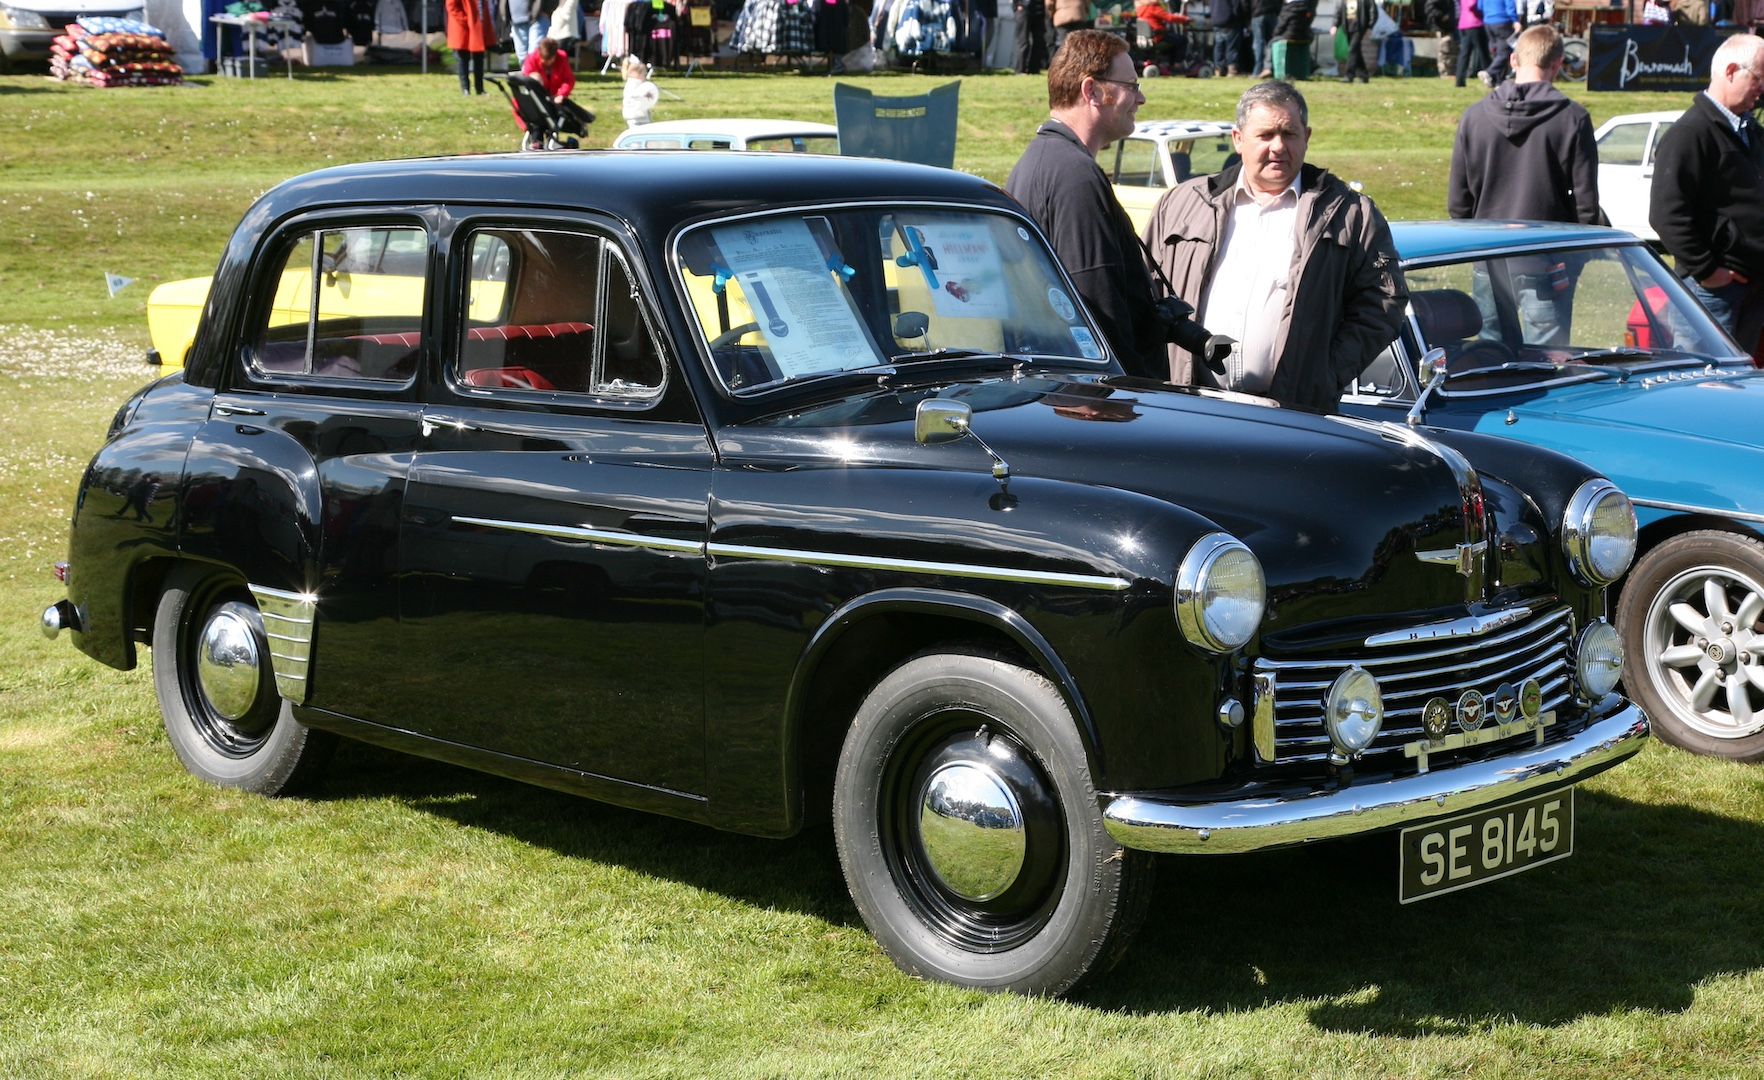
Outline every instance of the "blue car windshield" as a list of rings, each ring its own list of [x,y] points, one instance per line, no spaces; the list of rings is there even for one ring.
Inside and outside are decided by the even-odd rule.
[[[1677,277],[1644,245],[1547,250],[1406,269],[1413,311],[1427,347],[1444,348],[1452,391],[1487,385],[1504,387],[1569,375],[1691,364],[1748,362],[1746,354],[1685,290]]]
[[[675,246],[675,262],[689,305],[718,377],[735,394],[759,393],[806,380],[931,363],[979,369],[1008,361],[1069,364],[1099,371],[1109,368],[1105,347],[1037,234],[1009,215],[984,209],[943,206],[866,206],[791,211],[704,223],[683,233]]]

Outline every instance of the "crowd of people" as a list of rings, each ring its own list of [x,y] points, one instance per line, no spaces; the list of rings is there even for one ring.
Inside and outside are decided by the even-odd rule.
[[[1132,132],[1144,95],[1125,41],[1104,31],[1071,32],[1050,60],[1047,77],[1050,112],[1005,184],[1041,226],[1129,375],[1256,394],[1287,404],[1330,412],[1364,369],[1400,332],[1408,296],[1388,225],[1374,202],[1307,158],[1312,130],[1307,100],[1287,81],[1262,81],[1239,98],[1232,135],[1234,160],[1217,174],[1190,179],[1165,192],[1144,234],[1137,236],[1096,159],[1101,149]],[[1764,95],[1764,38],[1738,33],[1715,51],[1708,85],[1662,141],[1656,161],[1649,218],[1689,290],[1748,349],[1764,334],[1764,134],[1750,115]],[[1519,32],[1506,62],[1512,74],[1462,115],[1453,145],[1447,210],[1452,217],[1600,223],[1597,155],[1588,111],[1554,89],[1565,58],[1563,36],[1541,22]],[[1229,356],[1200,355],[1177,324],[1189,313],[1211,334],[1231,341]],[[1527,308],[1537,313],[1556,300],[1541,288]]]

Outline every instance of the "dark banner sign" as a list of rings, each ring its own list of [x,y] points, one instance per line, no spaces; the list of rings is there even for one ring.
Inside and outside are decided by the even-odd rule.
[[[1709,85],[1712,56],[1722,40],[1737,30],[1688,25],[1663,25],[1655,26],[1595,26],[1591,28],[1587,89],[1601,91],[1697,91]]]

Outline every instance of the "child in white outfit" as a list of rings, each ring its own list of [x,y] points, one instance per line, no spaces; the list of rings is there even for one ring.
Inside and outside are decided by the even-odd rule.
[[[649,78],[649,67],[642,60],[634,56],[628,56],[623,63],[622,69],[625,80],[623,95],[623,116],[628,126],[633,128],[650,123],[652,110],[659,98],[659,89]]]

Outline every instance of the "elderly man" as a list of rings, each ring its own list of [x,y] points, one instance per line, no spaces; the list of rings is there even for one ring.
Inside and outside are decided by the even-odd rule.
[[[1168,353],[1171,382],[1225,387],[1327,412],[1336,408],[1343,391],[1398,334],[1407,298],[1388,224],[1370,200],[1304,159],[1311,132],[1305,100],[1291,84],[1264,81],[1245,92],[1238,103],[1232,141],[1242,161],[1214,176],[1190,180],[1165,193],[1148,227],[1146,239],[1157,262],[1179,296],[1197,306],[1199,321],[1210,331],[1239,341],[1222,379],[1214,376],[1187,351],[1172,345]]]
[[[1166,373],[1161,326],[1155,314],[1152,283],[1131,224],[1095,158],[1101,148],[1133,132],[1137,108],[1144,102],[1133,63],[1122,38],[1100,31],[1082,30],[1070,34],[1054,56],[1048,71],[1050,119],[1042,124],[1005,186],[1039,224],[1128,373],[1162,379]]]
[[[1649,219],[1688,288],[1748,351],[1757,352],[1764,323],[1764,136],[1749,114],[1764,93],[1764,38],[1744,33],[1727,38],[1714,53],[1710,85],[1662,138],[1656,152]]]

